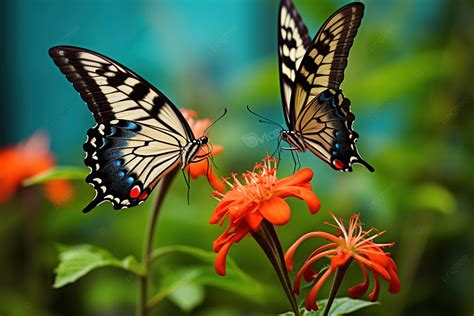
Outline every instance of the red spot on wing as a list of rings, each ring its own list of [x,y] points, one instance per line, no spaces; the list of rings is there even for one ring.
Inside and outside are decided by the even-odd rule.
[[[335,159],[333,162],[333,166],[334,165],[336,169],[340,170],[344,168],[345,167],[344,163],[340,160],[339,159]]]
[[[140,188],[138,185],[135,185],[131,190],[129,194],[130,198],[134,199],[140,196],[141,189]]]
[[[139,200],[145,200],[148,196],[148,192],[146,191],[145,191],[139,196]]]

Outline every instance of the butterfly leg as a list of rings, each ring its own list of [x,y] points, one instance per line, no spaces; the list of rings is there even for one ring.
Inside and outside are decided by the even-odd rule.
[[[187,201],[189,206],[190,198],[190,172],[188,171],[186,175],[186,171],[183,169],[181,169],[184,177],[187,188]]]
[[[297,169],[298,171],[301,167],[301,163],[300,158],[297,150],[295,153],[295,154],[297,162]]]
[[[297,169],[297,159],[295,157],[295,151],[293,150],[291,151],[290,151],[293,161],[294,165],[293,169],[293,173],[295,173]]]

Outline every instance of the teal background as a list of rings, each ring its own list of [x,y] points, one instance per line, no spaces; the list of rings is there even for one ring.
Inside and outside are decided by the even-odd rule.
[[[398,295],[389,295],[383,285],[379,305],[358,313],[364,315],[471,315],[474,311],[473,294],[474,264],[472,160],[474,144],[472,128],[473,109],[474,3],[470,0],[417,0],[413,1],[367,0],[364,19],[351,52],[342,89],[352,102],[352,109],[357,118],[354,128],[361,136],[357,145],[363,157],[375,167],[373,175],[358,165],[351,174],[336,173],[309,153],[301,155],[302,165],[314,169],[313,187],[323,203],[319,214],[309,215],[303,202],[291,200],[292,218],[289,224],[278,228],[285,249],[304,232],[330,228],[324,225],[329,210],[347,218],[354,212],[360,212],[366,225],[388,231],[379,241],[397,243],[390,251],[398,264],[402,288]],[[258,122],[244,107],[250,105],[261,114],[283,123],[279,92],[276,33],[278,2],[269,0],[67,1],[2,1],[2,96],[0,145],[15,144],[40,129],[48,133],[59,165],[82,166],[82,144],[93,119],[85,104],[54,65],[46,52],[51,46],[63,44],[79,46],[95,50],[121,62],[154,84],[179,106],[197,110],[202,117],[216,118],[227,107],[229,114],[210,130],[211,142],[224,145],[224,153],[215,159],[222,176],[249,169],[276,146],[278,129]],[[121,212],[113,212],[110,205],[105,204],[87,216],[79,211],[93,196],[93,190],[83,181],[75,181],[76,198],[69,207],[58,208],[43,201],[30,209],[21,190],[14,199],[0,207],[0,315],[128,315],[133,313],[137,296],[136,282],[129,274],[114,269],[97,271],[74,284],[58,290],[52,290],[53,269],[57,263],[56,242],[70,245],[88,243],[109,249],[120,258],[132,253],[140,259],[147,217],[152,203]],[[184,244],[211,250],[211,243],[223,230],[207,223],[217,202],[209,198],[212,191],[204,178],[192,183],[190,206],[185,201],[186,188],[182,178],[178,177],[167,200],[158,226],[157,245]],[[233,247],[230,254],[243,270],[271,288],[263,302],[257,303],[231,292],[208,286],[204,301],[189,313],[193,315],[265,315],[288,311],[288,306],[269,264],[249,237]],[[293,0],[313,36],[330,13],[349,1],[311,0]],[[159,286],[161,277],[176,267],[192,266],[196,262],[186,257],[177,256],[162,262],[156,270],[155,287]],[[186,314],[168,299],[156,309],[156,315],[179,315]],[[293,164],[290,155],[284,155],[279,173],[281,177],[291,175]],[[361,280],[360,274],[353,267],[340,293]],[[328,282],[319,297],[326,297],[330,286]]]

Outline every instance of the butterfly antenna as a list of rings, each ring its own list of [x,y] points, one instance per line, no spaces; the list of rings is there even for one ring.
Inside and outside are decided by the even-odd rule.
[[[251,110],[249,105],[247,105],[247,110],[252,114],[260,118],[259,122],[264,123],[270,124],[278,126],[283,130],[284,129],[282,125],[281,124],[277,122],[267,118],[257,113],[252,110]]]
[[[224,110],[223,114],[222,114],[216,119],[204,130],[203,135],[206,134],[206,133],[211,126],[212,126],[224,117],[227,113],[227,108],[224,108]]]

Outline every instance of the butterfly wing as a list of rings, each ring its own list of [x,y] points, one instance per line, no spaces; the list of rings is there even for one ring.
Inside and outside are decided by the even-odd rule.
[[[49,53],[55,63],[66,76],[87,104],[98,123],[107,122],[116,119],[134,121],[171,130],[184,140],[195,139],[189,126],[179,111],[165,95],[145,80],[126,67],[111,59],[96,52],[77,47],[65,46],[58,46],[50,49]]]
[[[181,157],[181,148],[179,140],[174,134],[169,131],[136,122],[123,120],[114,120],[107,123],[99,123],[87,132],[88,138],[83,147],[86,153],[85,164],[92,170],[85,180],[92,185],[96,191],[95,199],[83,211],[88,212],[105,200],[111,201],[115,209],[132,207],[144,201],[162,177],[175,168],[179,166]]]
[[[75,47],[62,46],[50,48],[49,54],[57,65],[88,105],[98,124],[88,131],[88,139],[84,146],[86,154],[85,163],[92,171],[86,179],[96,190],[96,197],[83,211],[88,212],[97,205],[106,200],[111,201],[115,209],[134,206],[145,200],[161,178],[180,163],[182,150],[196,141],[192,131],[183,116],[167,97],[142,78],[124,66],[113,60],[95,52]]]
[[[291,98],[291,94],[296,74],[306,51],[311,42],[307,29],[291,0],[282,0],[280,4],[279,19],[278,43],[280,78],[280,87],[285,118],[288,124],[290,119],[289,116],[290,111],[289,109]]]
[[[290,125],[302,138],[307,148],[324,161],[332,166],[335,170],[352,171],[352,163],[360,163],[365,165],[369,170],[373,171],[372,167],[361,158],[355,146],[358,135],[352,128],[355,117],[350,111],[350,101],[342,95],[339,87],[343,80],[349,52],[363,16],[364,8],[363,3],[351,3],[336,11],[323,25],[307,50],[297,73],[291,101]]]
[[[359,135],[352,128],[355,117],[350,110],[350,100],[344,97],[342,93],[331,90],[326,90],[316,98],[314,98],[306,108],[298,124],[297,130],[304,142],[305,147],[336,170],[345,171],[352,171],[352,165],[355,163],[363,164],[369,171],[373,172],[374,168],[361,158],[355,145]]]

